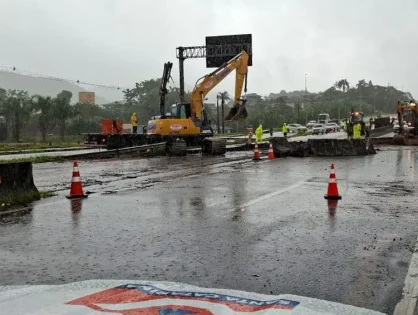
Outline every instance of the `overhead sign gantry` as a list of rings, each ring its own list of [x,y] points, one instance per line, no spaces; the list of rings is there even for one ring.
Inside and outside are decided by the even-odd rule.
[[[248,53],[249,57],[248,66],[252,66],[252,34],[243,34],[239,35],[207,36],[206,38],[206,46],[176,47],[176,56],[179,60],[180,93],[180,101],[184,103],[184,60],[190,58],[206,58],[206,68],[218,68],[244,50]]]

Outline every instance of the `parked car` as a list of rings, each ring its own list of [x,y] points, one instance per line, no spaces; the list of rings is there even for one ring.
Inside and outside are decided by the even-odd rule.
[[[312,129],[316,124],[316,121],[314,120],[312,120],[308,122],[306,126],[308,129]]]
[[[338,124],[334,123],[327,123],[325,130],[326,133],[332,132],[336,132],[340,131],[341,127]]]
[[[323,134],[324,132],[324,125],[322,124],[315,124],[312,130],[312,134]]]
[[[293,132],[295,133],[300,131],[305,132],[307,131],[307,128],[299,124],[290,124],[289,123],[288,128],[289,133]]]

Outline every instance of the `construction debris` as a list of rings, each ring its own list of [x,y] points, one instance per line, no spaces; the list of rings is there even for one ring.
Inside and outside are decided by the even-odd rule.
[[[373,146],[373,139],[370,138],[366,139],[357,139],[353,140],[341,139],[310,139],[306,142],[288,142],[286,138],[281,137],[272,139],[273,149],[275,157],[279,157],[292,156],[297,157],[320,156],[351,156],[375,154],[376,152]]]

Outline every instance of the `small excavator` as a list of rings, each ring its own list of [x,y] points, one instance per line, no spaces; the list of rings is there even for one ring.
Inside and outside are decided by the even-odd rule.
[[[244,51],[242,52],[212,72],[204,76],[198,80],[190,96],[190,103],[182,104],[178,103],[171,105],[171,111],[168,115],[164,113],[164,104],[165,99],[161,99],[161,115],[148,121],[147,134],[148,143],[159,142],[163,141],[167,143],[167,152],[171,155],[187,155],[187,146],[192,146],[201,145],[203,153],[214,155],[220,155],[226,153],[226,141],[222,139],[213,138],[213,130],[210,125],[211,123],[204,108],[203,101],[208,93],[233,71],[236,70],[234,107],[229,112],[225,119],[235,121],[245,119],[248,115],[245,107],[246,99],[241,98],[242,90],[245,82],[245,93],[247,90],[247,79],[249,55]],[[163,73],[163,84],[165,75]]]
[[[411,142],[410,139],[417,137],[418,133],[418,110],[416,102],[413,99],[408,102],[404,102],[398,101],[396,109],[397,109],[397,113],[399,126],[399,134],[395,135],[394,134],[393,143],[397,145],[405,145]],[[404,122],[406,122],[409,128],[406,131],[404,128]]]

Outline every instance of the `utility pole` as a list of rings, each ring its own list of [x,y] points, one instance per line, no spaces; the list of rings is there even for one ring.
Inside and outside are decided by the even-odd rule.
[[[220,122],[219,117],[220,119],[219,110],[219,100],[220,96],[221,95],[217,94],[217,133],[220,134]]]
[[[178,52],[179,66],[179,70],[180,88],[180,103],[184,103],[184,61],[186,59],[184,55],[184,47],[178,47]]]
[[[307,93],[307,75],[309,74],[305,73],[305,96]]]

